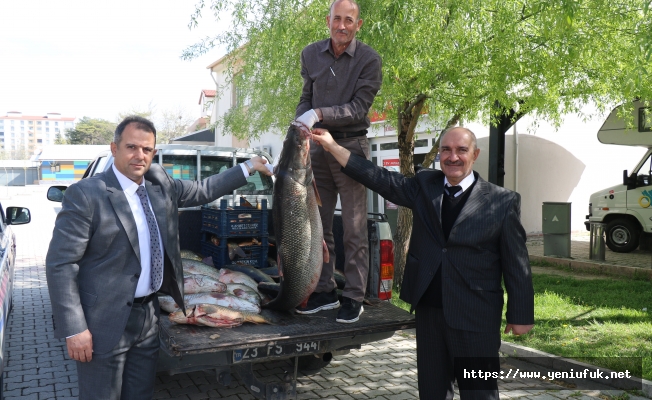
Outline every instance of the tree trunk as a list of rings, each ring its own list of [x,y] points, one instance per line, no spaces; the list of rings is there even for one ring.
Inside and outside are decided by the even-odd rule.
[[[412,103],[404,102],[398,116],[398,140],[400,171],[405,177],[410,177],[414,176],[414,163],[413,159],[414,149],[414,131],[426,99],[426,95],[419,95]],[[406,258],[412,231],[412,209],[399,206],[398,213],[397,230],[394,236],[394,249],[395,253],[394,266],[394,284],[398,291],[402,285],[405,263]]]

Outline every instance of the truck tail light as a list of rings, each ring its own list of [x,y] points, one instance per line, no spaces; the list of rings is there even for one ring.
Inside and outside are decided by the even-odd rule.
[[[392,292],[394,271],[394,255],[393,240],[380,240],[380,278],[378,294],[379,300],[390,300],[392,296]]]

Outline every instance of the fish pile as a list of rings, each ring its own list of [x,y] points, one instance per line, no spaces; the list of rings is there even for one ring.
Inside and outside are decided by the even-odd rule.
[[[328,262],[328,252],[324,241],[321,220],[318,208],[321,204],[311,168],[309,142],[307,135],[297,126],[291,125],[287,133],[275,172],[276,178],[273,195],[273,219],[276,238],[278,271],[280,278],[280,287],[277,296],[270,302],[262,305],[267,308],[288,311],[293,310],[307,300],[318,284],[324,261]]]
[[[161,309],[170,313],[169,317],[170,321],[181,324],[189,324],[204,325],[214,327],[231,327],[240,325],[244,322],[265,323],[271,323],[268,317],[260,316],[262,297],[257,288],[258,282],[244,273],[225,268],[217,269],[198,261],[182,257],[182,264],[184,272],[184,289],[185,316],[179,304],[170,296],[159,296],[158,300]]]

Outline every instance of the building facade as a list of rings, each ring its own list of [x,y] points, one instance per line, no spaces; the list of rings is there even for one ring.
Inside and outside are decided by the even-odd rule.
[[[75,117],[64,117],[59,113],[48,113],[43,116],[36,116],[24,115],[18,111],[8,111],[5,116],[0,116],[0,151],[15,151],[24,150],[28,156],[45,145],[51,145],[55,143],[55,138],[58,133],[65,137],[66,130],[74,128],[75,122]]]

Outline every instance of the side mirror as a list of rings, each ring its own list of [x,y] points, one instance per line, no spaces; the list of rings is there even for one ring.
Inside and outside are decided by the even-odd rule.
[[[47,199],[51,201],[58,202],[62,202],[67,186],[53,186],[48,189],[47,194]]]
[[[630,177],[629,175],[628,177],[627,170],[623,170],[623,183],[627,188],[627,190],[631,190],[636,188],[637,186],[637,173],[632,173]]]
[[[7,225],[19,225],[26,224],[31,222],[31,214],[28,208],[20,207],[15,207],[7,207],[6,213],[7,215]]]

